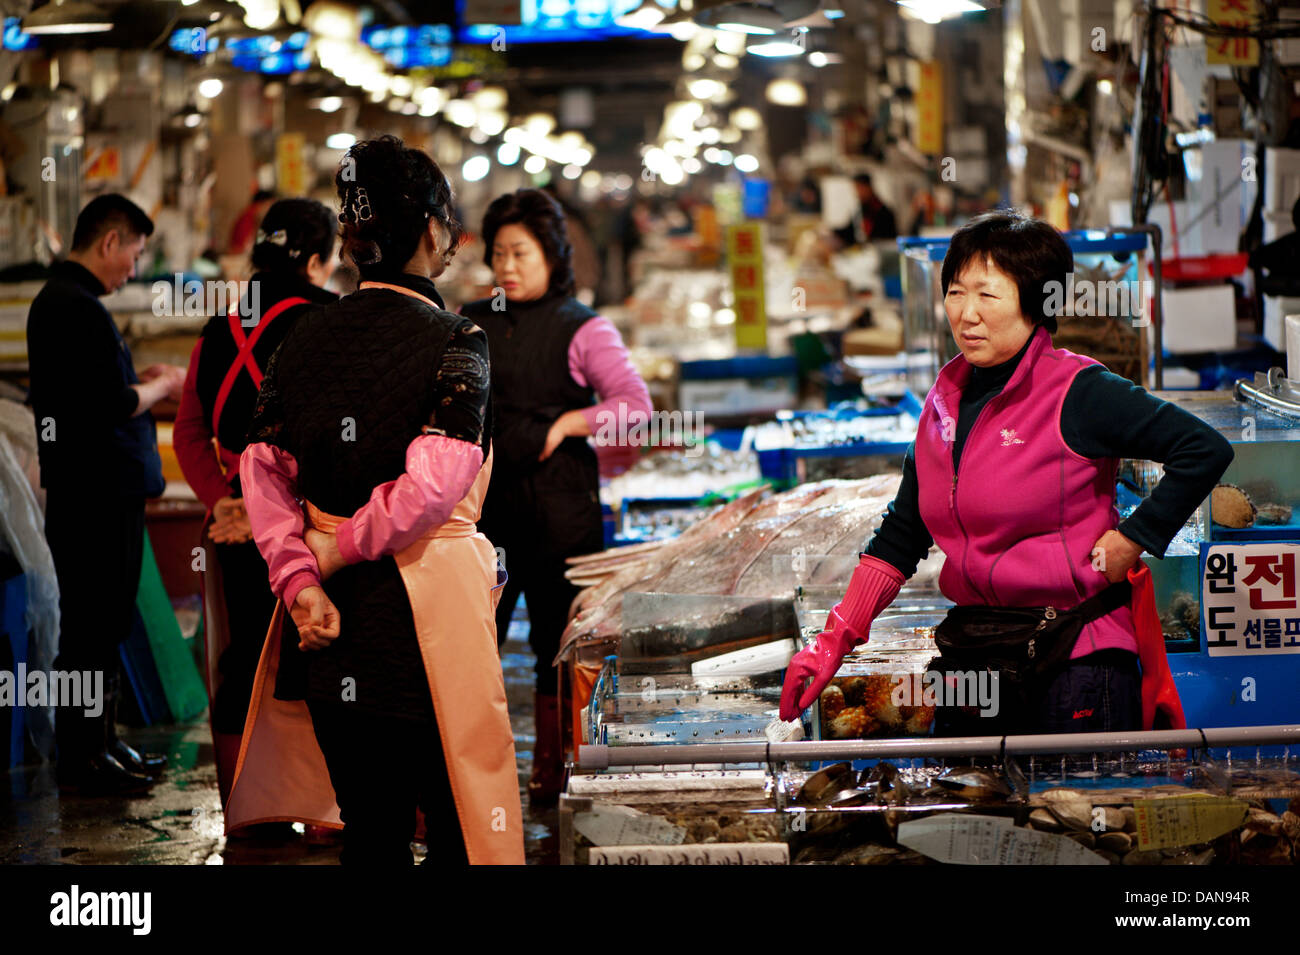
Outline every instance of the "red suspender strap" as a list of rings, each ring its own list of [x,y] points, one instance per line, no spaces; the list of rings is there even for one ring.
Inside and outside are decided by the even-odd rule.
[[[289,308],[303,304],[310,304],[305,297],[289,297],[278,302],[265,312],[255,326],[251,335],[245,336],[237,305],[228,315],[229,326],[233,340],[237,348],[237,354],[221,383],[213,408],[212,432],[216,436],[223,410],[230,391],[241,369],[246,369],[253,381],[255,387],[260,388],[263,379],[263,375],[254,358],[253,350],[261,335],[276,317]]]

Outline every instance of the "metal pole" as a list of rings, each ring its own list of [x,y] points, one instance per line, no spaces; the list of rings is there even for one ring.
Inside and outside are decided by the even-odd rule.
[[[1162,295],[1163,286],[1162,271],[1162,232],[1158,225],[1152,223],[1130,226],[1131,231],[1147,233],[1152,244],[1153,260],[1154,292],[1152,303],[1152,319],[1155,339],[1154,356],[1154,391],[1163,390],[1163,318]]]
[[[1300,744],[1300,725],[1274,725],[1266,726],[1104,733],[901,739],[681,745],[658,745],[611,747],[604,745],[580,745],[577,762],[580,769],[599,770],[612,767],[869,759],[1011,754],[1016,755],[1106,751]]]

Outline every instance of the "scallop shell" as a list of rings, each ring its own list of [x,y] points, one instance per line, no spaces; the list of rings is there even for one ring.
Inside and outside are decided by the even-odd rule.
[[[1050,832],[1060,832],[1062,827],[1060,823],[1047,809],[1039,808],[1034,810],[1030,813],[1029,821],[1036,830]]]
[[[1211,511],[1213,521],[1225,527],[1234,528],[1243,528],[1251,526],[1255,522],[1257,510],[1247,493],[1242,488],[1228,484],[1220,484],[1211,491]]]
[[[1111,851],[1121,855],[1129,851],[1132,847],[1133,841],[1130,835],[1121,831],[1112,831],[1101,834],[1096,841],[1099,848]]]

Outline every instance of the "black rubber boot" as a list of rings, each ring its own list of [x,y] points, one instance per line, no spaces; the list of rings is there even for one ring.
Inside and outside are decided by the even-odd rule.
[[[116,727],[117,706],[120,696],[120,677],[115,676],[107,681],[105,689],[104,711],[105,727],[105,750],[127,769],[136,774],[152,777],[156,777],[162,774],[167,764],[167,757],[160,754],[140,753],[128,744],[118,738]]]

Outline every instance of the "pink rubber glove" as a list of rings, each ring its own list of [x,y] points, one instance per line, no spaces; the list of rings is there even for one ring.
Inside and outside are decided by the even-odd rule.
[[[835,675],[844,656],[857,646],[867,641],[871,623],[897,596],[904,581],[902,573],[887,562],[863,554],[854,572],[843,600],[832,609],[827,619],[827,627],[809,647],[795,654],[788,665],[782,691],[779,717],[785,721],[793,721],[808,708]],[[805,679],[813,681],[805,688]]]

